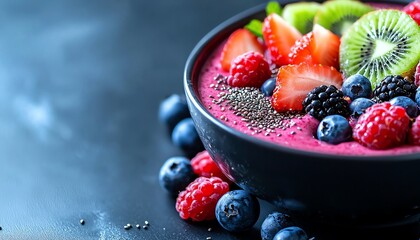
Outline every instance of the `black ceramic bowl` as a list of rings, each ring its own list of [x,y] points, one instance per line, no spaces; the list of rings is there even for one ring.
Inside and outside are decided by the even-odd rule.
[[[261,198],[274,204],[282,210],[300,216],[304,216],[328,223],[366,227],[377,227],[396,226],[411,223],[418,222],[420,218],[420,153],[407,155],[370,157],[354,156],[341,156],[302,151],[281,146],[257,139],[233,129],[211,115],[201,103],[196,89],[199,72],[210,52],[225,39],[236,29],[242,27],[252,19],[256,18],[264,19],[264,4],[237,15],[218,26],[204,37],[193,50],[187,62],[184,77],[185,90],[191,114],[199,134],[206,148],[229,177],[241,187]],[[386,3],[407,3],[399,1],[389,1]]]

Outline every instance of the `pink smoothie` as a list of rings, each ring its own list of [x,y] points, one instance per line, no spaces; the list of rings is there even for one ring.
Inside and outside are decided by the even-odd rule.
[[[317,120],[308,115],[287,117],[288,119],[282,121],[282,126],[274,129],[264,128],[259,128],[258,121],[253,127],[241,116],[236,115],[234,109],[230,108],[228,101],[218,102],[221,98],[229,92],[228,87],[222,83],[220,75],[227,76],[229,73],[222,70],[220,64],[220,57],[224,42],[212,52],[204,65],[199,76],[198,87],[199,96],[202,103],[212,115],[220,120],[226,125],[244,133],[265,141],[271,142],[282,146],[309,151],[325,153],[337,155],[394,155],[414,153],[420,153],[420,146],[405,145],[390,149],[384,150],[373,150],[365,147],[354,141],[333,145],[318,140],[314,137],[318,124]],[[396,8],[395,6],[383,5],[378,5],[382,8],[389,7]]]

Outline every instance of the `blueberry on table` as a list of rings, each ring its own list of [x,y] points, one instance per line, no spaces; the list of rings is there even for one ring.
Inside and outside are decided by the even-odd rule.
[[[255,223],[258,219],[260,211],[260,206],[257,198],[251,195],[247,192],[243,190],[235,190],[227,193],[222,196],[217,203],[215,212],[217,220],[222,227],[227,230],[231,232],[238,232],[246,230],[251,228]]]
[[[167,160],[163,165],[160,170],[159,177],[159,182],[162,188],[163,188],[172,194],[175,195],[186,188],[190,182],[194,180],[196,176],[195,175],[192,167],[188,159],[184,157],[172,157]]]
[[[276,85],[276,78],[270,78],[264,82],[260,89],[264,96],[272,96]]]
[[[404,96],[399,96],[390,100],[390,103],[395,106],[399,106],[403,107],[406,111],[407,115],[412,118],[413,118],[417,117],[419,112],[419,108],[418,104],[408,97]]]
[[[268,215],[262,224],[261,229],[261,236],[262,240],[272,240],[276,234],[277,233],[282,229],[288,227],[293,226],[294,224],[289,215],[277,212],[275,212]]]
[[[352,129],[347,119],[340,115],[331,115],[324,118],[320,123],[317,130],[317,138],[322,141],[327,142],[332,144],[336,144],[350,140],[352,136]]]
[[[166,125],[170,132],[171,131],[172,131],[176,125],[177,124],[183,119],[190,117],[190,114],[188,108],[187,103],[184,96],[175,94],[172,94],[172,95],[165,99],[160,103],[159,110],[159,121]]]
[[[199,152],[203,151],[204,149],[203,145],[200,139],[194,124],[193,120],[191,118],[187,118],[182,120],[177,124],[172,132],[172,140],[173,144],[183,150],[186,155],[190,157],[195,156]]]
[[[370,99],[366,98],[358,98],[353,101],[352,101],[350,105],[351,115],[355,117],[358,117],[365,112],[365,110],[375,104],[375,102]]]
[[[361,97],[366,98],[370,98],[372,94],[372,88],[370,80],[365,77],[364,76],[359,74],[356,74],[351,76],[344,81],[342,86],[342,90],[344,95],[350,97],[351,100],[353,100]]]
[[[290,227],[288,227],[281,230],[276,234],[273,240],[307,240],[308,238],[308,237],[304,230],[298,227],[294,226]]]

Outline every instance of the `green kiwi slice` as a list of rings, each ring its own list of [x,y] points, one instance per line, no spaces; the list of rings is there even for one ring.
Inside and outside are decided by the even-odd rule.
[[[286,5],[283,11],[283,18],[303,34],[305,34],[311,31],[313,26],[313,22],[315,15],[318,11],[321,5],[315,2],[301,2],[297,3],[292,3]]]
[[[314,22],[318,24],[340,36],[342,36],[352,24],[362,16],[367,13],[374,10],[373,8],[368,5],[355,1],[344,1],[338,0],[336,1],[328,1],[323,4],[318,12],[315,17]]]
[[[346,77],[359,73],[370,79],[373,89],[386,75],[407,75],[414,69],[420,58],[420,28],[414,20],[408,15],[401,11],[395,10],[378,10],[365,15],[353,24],[341,39],[340,50],[340,68]]]

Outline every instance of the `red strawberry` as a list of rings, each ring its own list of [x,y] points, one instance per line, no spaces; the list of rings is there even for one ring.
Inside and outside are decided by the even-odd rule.
[[[403,8],[403,11],[412,17],[417,23],[418,24],[420,25],[420,2],[418,1],[414,1],[412,2]]]
[[[268,49],[274,63],[279,66],[289,64],[290,62],[289,55],[291,48],[297,40],[302,37],[301,33],[295,28],[288,23],[281,17],[274,13],[266,17],[263,24],[263,36]]]
[[[311,90],[321,85],[333,85],[339,88],[341,87],[343,80],[342,76],[335,68],[318,64],[312,64],[302,63],[298,65],[288,65],[280,68],[277,77],[276,88],[274,91],[272,99],[272,105],[275,110],[279,112],[292,111],[299,111],[303,109],[302,102]]]
[[[237,87],[255,87],[259,88],[267,79],[271,77],[271,71],[269,65],[262,54],[255,52],[247,52],[237,57],[232,61],[231,65],[230,72],[227,82],[230,86]]]
[[[231,34],[228,39],[223,48],[221,56],[221,66],[224,71],[229,71],[231,64],[232,60],[238,56],[244,53],[251,51],[258,52],[262,54],[264,53],[264,49],[263,45],[259,42],[257,37],[249,31],[245,29],[238,29]]]
[[[314,25],[313,31],[305,35],[303,38],[299,39],[291,49],[290,57],[292,64],[298,64],[303,62],[317,64],[321,64],[327,66],[332,66],[338,69],[339,65],[339,54],[340,38],[331,32],[318,24]]]

